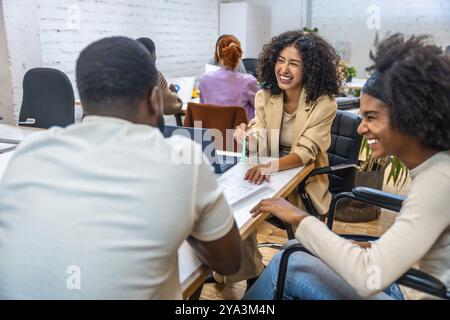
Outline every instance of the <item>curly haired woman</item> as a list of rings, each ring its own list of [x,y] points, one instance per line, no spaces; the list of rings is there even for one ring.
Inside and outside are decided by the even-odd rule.
[[[251,151],[257,144],[259,155],[280,158],[271,162],[254,166],[246,174],[244,178],[250,182],[260,184],[273,172],[306,165],[314,163],[316,167],[328,166],[327,151],[331,143],[331,125],[336,113],[337,105],[335,99],[342,81],[339,71],[339,58],[332,47],[317,34],[298,31],[290,31],[273,38],[271,42],[264,46],[257,63],[258,80],[264,89],[260,90],[255,97],[255,118],[249,125],[250,129],[243,123],[235,131],[236,140],[240,142],[251,135],[249,144]],[[260,274],[264,268],[262,257],[257,248],[256,235],[254,232],[246,241],[244,258],[240,272],[234,276],[225,278],[224,282],[233,282],[248,279],[252,280]],[[331,198],[328,188],[328,179],[326,175],[312,177],[307,183],[306,191],[320,215],[327,212]],[[298,194],[293,192],[289,198],[296,206],[304,207]]]
[[[373,67],[374,71],[363,89],[360,113],[364,117],[357,131],[366,138],[375,158],[394,154],[409,168],[412,179],[408,194],[394,223],[377,241],[358,243],[342,238],[332,232],[322,223],[284,200],[264,200],[252,210],[255,216],[263,212],[271,212],[283,221],[293,224],[296,228],[295,238],[315,256],[302,252],[294,253],[289,260],[287,280],[284,299],[426,299],[432,297],[423,293],[399,286],[393,283],[412,267],[438,278],[449,288],[450,285],[450,201],[448,196],[450,191],[450,59],[444,56],[441,49],[426,42],[426,37],[413,37],[406,39],[397,33],[380,43],[376,56],[370,55],[375,63]],[[267,269],[247,294],[246,299],[272,299],[277,278],[280,259],[280,254],[276,254]],[[375,273],[379,275],[375,286],[373,279]]]

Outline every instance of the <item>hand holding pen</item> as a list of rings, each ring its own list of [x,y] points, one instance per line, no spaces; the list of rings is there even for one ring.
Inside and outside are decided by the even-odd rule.
[[[241,123],[235,130],[234,133],[234,137],[238,144],[242,144],[242,147],[241,162],[246,162],[247,158],[246,154],[248,141],[249,136],[252,136],[253,132],[252,129],[248,129],[248,127],[245,123]]]
[[[248,138],[252,136],[253,136],[253,130],[250,128],[249,128],[247,124],[243,123],[242,123],[238,126],[237,126],[235,130],[233,135],[238,144],[243,144],[243,142],[245,139],[247,144],[248,142]]]

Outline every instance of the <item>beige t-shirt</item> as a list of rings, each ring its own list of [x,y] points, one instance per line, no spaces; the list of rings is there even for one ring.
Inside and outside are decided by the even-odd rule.
[[[294,126],[296,115],[296,111],[290,114],[283,110],[282,124],[280,132],[280,157],[282,157],[290,153],[292,144],[294,140],[297,137],[294,137]]]
[[[394,224],[380,239],[371,243],[371,248],[365,249],[333,233],[321,222],[313,217],[307,217],[301,223],[296,232],[296,238],[309,250],[315,255],[319,257],[337,273],[341,276],[363,297],[369,297],[387,287],[405,273],[409,268],[413,267],[438,278],[448,287],[450,286],[450,153],[448,151],[438,153],[421,164],[410,172],[412,180],[410,191]],[[426,299],[432,297],[411,289],[402,288],[405,299]]]

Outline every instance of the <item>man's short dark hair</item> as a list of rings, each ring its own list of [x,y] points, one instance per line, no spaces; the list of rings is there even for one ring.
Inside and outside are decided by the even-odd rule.
[[[154,56],[156,55],[156,51],[154,42],[150,38],[142,37],[135,40],[138,41],[140,43]]]
[[[440,150],[450,150],[450,59],[443,54],[442,49],[429,43],[427,36],[412,36],[406,40],[402,34],[394,34],[380,43],[375,54],[371,53],[370,55],[375,64],[369,69],[378,73],[378,78],[372,89],[383,93],[383,99],[388,107],[392,126],[400,132],[418,139],[423,145]]]
[[[88,114],[107,114],[128,115],[134,113],[139,103],[149,95],[157,80],[157,72],[149,54],[141,45],[134,40],[124,37],[111,37],[102,39],[91,44],[82,51],[77,61],[76,70],[77,85],[81,101]]]

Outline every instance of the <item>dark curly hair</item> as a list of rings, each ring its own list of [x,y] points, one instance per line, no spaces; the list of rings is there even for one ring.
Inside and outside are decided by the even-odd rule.
[[[382,91],[384,99],[389,109],[391,126],[400,132],[416,138],[424,145],[439,150],[450,150],[450,58],[444,55],[442,49],[429,43],[427,36],[413,36],[405,40],[404,36],[400,34],[394,34],[380,43],[375,54],[371,52],[370,56],[375,64],[368,69],[379,73],[379,79],[375,83],[375,90]]]
[[[283,91],[279,88],[276,78],[275,71],[275,65],[281,51],[286,47],[293,46],[301,53],[303,64],[303,87],[307,92],[306,103],[315,102],[320,96],[325,95],[332,97],[337,95],[343,79],[342,74],[339,70],[339,64],[340,60],[333,47],[320,37],[314,33],[307,33],[299,30],[297,31],[289,31],[273,38],[270,43],[264,45],[263,49],[258,58],[257,65],[257,76],[259,81],[264,89],[269,89],[272,94],[279,94]]]

